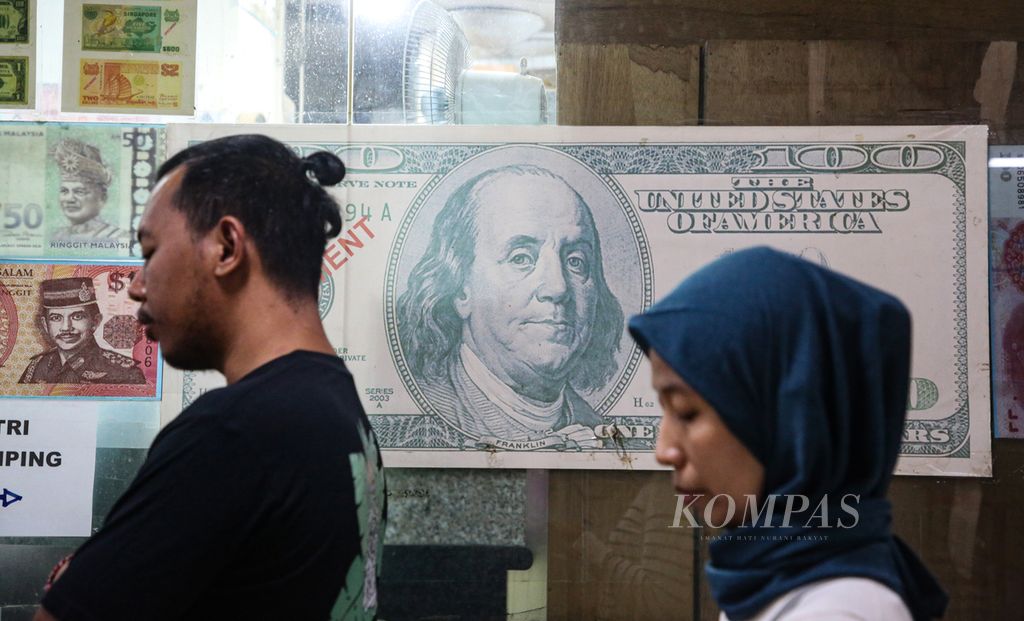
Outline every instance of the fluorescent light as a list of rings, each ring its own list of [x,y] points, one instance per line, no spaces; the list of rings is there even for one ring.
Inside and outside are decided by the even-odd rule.
[[[988,164],[989,168],[1007,168],[1024,167],[1024,157],[994,157],[989,159]]]

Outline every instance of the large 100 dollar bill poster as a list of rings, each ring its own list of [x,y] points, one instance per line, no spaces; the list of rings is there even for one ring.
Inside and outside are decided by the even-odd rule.
[[[329,336],[352,371],[389,466],[588,468],[656,468],[653,452],[660,414],[646,362],[627,334],[624,321],[648,307],[701,265],[739,248],[770,244],[895,293],[910,307],[914,320],[913,374],[899,473],[985,475],[991,473],[987,313],[985,129],[977,127],[849,128],[460,128],[260,127],[301,154],[329,149],[344,160],[350,173],[334,191],[348,226],[326,249],[319,307]],[[168,376],[163,403],[165,420],[222,380],[209,373]],[[168,128],[170,152],[196,142],[253,128],[183,125]]]

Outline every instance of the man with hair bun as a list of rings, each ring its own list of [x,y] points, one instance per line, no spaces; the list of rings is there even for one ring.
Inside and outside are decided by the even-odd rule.
[[[138,231],[144,265],[128,291],[140,304],[139,319],[171,365],[186,370],[215,369],[226,377],[228,386],[202,395],[158,434],[135,480],[113,507],[102,528],[58,569],[35,617],[37,621],[89,619],[374,619],[386,516],[384,477],[378,447],[350,374],[328,340],[318,314],[317,298],[324,247],[341,230],[341,213],[323,187],[339,183],[346,172],[338,157],[322,151],[301,159],[286,145],[261,135],[241,135],[200,143],[177,154],[163,165]]]

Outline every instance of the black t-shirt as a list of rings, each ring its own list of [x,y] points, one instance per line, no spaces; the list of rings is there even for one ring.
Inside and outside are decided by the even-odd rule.
[[[66,572],[43,598],[43,606],[61,620],[260,619],[357,619],[374,617],[385,521],[385,486],[378,448],[352,380],[342,361],[330,355],[298,351],[269,362],[232,385],[206,393],[158,434],[138,475],[108,515],[103,527],[76,552]]]

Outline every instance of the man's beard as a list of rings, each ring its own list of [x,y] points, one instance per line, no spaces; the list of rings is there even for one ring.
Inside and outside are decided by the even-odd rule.
[[[216,327],[211,320],[210,306],[207,302],[200,286],[196,286],[190,291],[187,307],[189,314],[181,324],[181,336],[173,351],[162,351],[166,362],[177,369],[192,371],[218,369],[224,358],[223,343]]]

